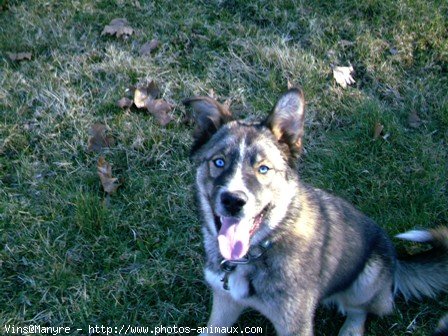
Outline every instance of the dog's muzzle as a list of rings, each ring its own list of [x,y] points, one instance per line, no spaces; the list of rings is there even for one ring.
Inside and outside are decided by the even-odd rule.
[[[248,200],[247,195],[242,191],[226,191],[221,193],[220,197],[220,201],[223,208],[229,216],[236,217],[240,215],[242,211]]]

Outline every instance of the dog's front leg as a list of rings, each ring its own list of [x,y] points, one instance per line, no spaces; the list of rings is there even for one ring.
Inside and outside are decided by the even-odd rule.
[[[209,335],[227,335],[227,331],[236,321],[242,312],[244,307],[233,300],[229,293],[223,290],[219,289],[213,291],[213,302],[211,315],[206,328],[205,332],[201,333],[202,336]]]
[[[288,325],[283,323],[279,325],[274,325],[278,336],[314,336],[313,329],[313,318],[310,316],[303,316],[303,315],[294,321],[290,321]]]
[[[316,301],[314,297],[310,295],[297,295],[294,300],[289,298],[285,301],[281,303],[279,307],[270,307],[270,316],[267,315],[273,324],[276,330],[277,336],[313,336],[314,318],[316,305]]]

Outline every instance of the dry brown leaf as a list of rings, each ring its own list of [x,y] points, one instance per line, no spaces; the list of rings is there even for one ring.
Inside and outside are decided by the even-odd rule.
[[[148,110],[157,120],[162,126],[166,126],[172,119],[168,112],[172,111],[173,105],[169,103],[162,99],[147,99],[145,103]]]
[[[140,49],[139,54],[142,56],[148,55],[150,54],[158,48],[160,43],[159,42],[157,39],[152,39],[151,41],[144,44],[142,46]]]
[[[417,128],[421,126],[422,122],[422,121],[415,110],[412,110],[408,117],[408,125],[413,128]]]
[[[156,83],[152,80],[148,85],[135,88],[134,93],[134,103],[136,107],[140,109],[144,108],[151,114],[156,118],[160,125],[164,126],[168,124],[172,119],[168,113],[173,109],[173,105],[169,103],[162,99],[155,99],[160,95],[160,91]]]
[[[378,122],[375,124],[374,131],[373,139],[376,140],[379,138],[384,129],[384,126]]]
[[[31,52],[27,52],[11,53],[8,52],[7,54],[10,60],[12,61],[16,61],[31,60],[32,56],[32,54]]]
[[[90,151],[100,152],[104,148],[113,146],[114,142],[114,138],[110,135],[107,134],[107,126],[97,123],[91,126],[90,133],[91,137],[89,138],[88,149]]]
[[[156,83],[152,80],[149,84],[145,86],[141,86],[135,89],[134,94],[134,103],[137,107],[138,108],[145,108],[146,106],[146,100],[149,99],[155,99],[160,93],[160,91]]]
[[[129,26],[127,19],[123,18],[116,18],[118,19],[114,19],[109,23],[110,24],[105,26],[101,34],[102,35],[115,35],[118,37],[124,37],[124,38],[128,37],[134,33],[134,32],[133,28]]]
[[[208,97],[209,97],[215,100],[218,100],[218,96],[212,87],[208,92]],[[227,98],[223,103],[222,105],[227,109],[230,109],[230,107],[232,103],[232,98]]]
[[[347,86],[355,83],[355,81],[352,76],[352,74],[354,70],[352,66],[347,67],[343,67],[335,66],[333,69],[333,76],[336,81],[339,85],[345,89]]]
[[[104,190],[107,194],[111,194],[115,192],[121,184],[119,183],[117,178],[112,177],[112,172],[111,165],[107,162],[103,156],[100,156],[97,163],[97,171],[101,181]]]
[[[124,97],[117,101],[117,106],[121,108],[130,108],[132,106],[133,102],[134,101],[126,97]]]
[[[137,108],[143,108],[145,107],[145,103],[148,98],[148,93],[146,88],[142,87],[140,88],[136,88],[134,92],[134,104],[135,104]]]
[[[160,90],[157,85],[155,81],[153,79],[147,86],[147,90],[148,94],[151,98],[156,99],[160,94]]]

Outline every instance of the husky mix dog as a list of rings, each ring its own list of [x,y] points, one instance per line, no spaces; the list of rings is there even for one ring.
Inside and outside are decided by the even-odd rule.
[[[301,147],[304,125],[304,99],[301,89],[294,88],[289,90],[280,98],[267,118],[259,123],[233,119],[231,113],[225,106],[208,97],[195,97],[185,100],[184,104],[192,107],[196,126],[191,157],[197,167],[196,180],[197,194],[203,221],[203,235],[206,254],[205,277],[213,292],[213,307],[208,324],[211,330],[224,330],[234,324],[244,309],[250,307],[262,313],[272,322],[278,335],[313,335],[313,320],[318,303],[335,304],[347,318],[338,335],[363,335],[367,313],[382,315],[392,312],[395,296],[399,291],[405,298],[431,296],[448,288],[448,227],[429,230],[414,230],[398,235],[400,239],[431,244],[432,248],[424,252],[404,258],[397,258],[393,244],[386,234],[377,224],[346,201],[303,183],[298,176],[296,163]]]

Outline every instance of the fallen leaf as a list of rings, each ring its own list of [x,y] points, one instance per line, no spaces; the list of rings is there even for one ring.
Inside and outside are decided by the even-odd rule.
[[[408,117],[408,125],[413,128],[417,128],[421,126],[422,122],[420,118],[415,110],[412,110]]]
[[[144,44],[142,46],[140,49],[139,54],[142,56],[148,55],[150,54],[158,48],[160,43],[159,42],[157,39],[152,39],[151,41]]]
[[[149,97],[149,99],[153,99],[157,98],[160,93],[160,91],[157,85],[153,79],[148,85],[144,86],[137,87],[134,92],[134,104],[135,104],[137,108],[145,108],[146,106],[146,101]]]
[[[378,122],[375,124],[374,131],[373,139],[376,140],[379,138],[384,129],[384,126]]]
[[[338,84],[345,89],[347,86],[355,83],[355,81],[352,76],[352,73],[354,70],[352,66],[347,67],[343,67],[335,66],[333,69],[333,76]]]
[[[151,114],[156,118],[160,125],[164,126],[168,124],[172,119],[168,113],[173,109],[173,105],[169,103],[162,99],[157,99],[160,93],[160,91],[156,83],[152,80],[148,85],[135,88],[134,93],[134,103],[136,107],[140,109],[144,108]]]
[[[105,192],[110,195],[111,194],[115,192],[121,184],[119,183],[117,178],[112,177],[112,172],[111,165],[107,162],[103,156],[100,156],[97,163],[97,171],[101,181],[101,183]]]
[[[154,99],[148,98],[145,103],[146,105],[147,110],[155,117],[161,126],[166,126],[172,119],[170,115],[169,116],[168,112],[172,111],[173,105],[169,103],[162,99]]]
[[[155,81],[153,79],[148,85],[147,87],[148,95],[154,99],[156,99],[160,94],[160,90]]]
[[[128,37],[134,33],[134,31],[132,27],[130,27],[128,21],[124,18],[116,18],[118,19],[114,19],[109,23],[110,24],[105,26],[101,34],[102,35],[115,35],[118,37],[124,37],[124,38]]]
[[[134,101],[126,97],[124,97],[117,101],[117,106],[121,108],[130,108],[132,106],[133,102]]]
[[[148,94],[146,88],[136,88],[134,92],[134,104],[135,104],[137,108],[144,108],[145,106],[146,99],[148,98]]]
[[[112,136],[107,134],[107,128],[104,124],[97,123],[91,126],[90,133],[91,137],[89,138],[88,149],[90,151],[99,152],[105,147],[111,147],[115,142]]]
[[[31,60],[32,56],[32,54],[31,52],[27,52],[11,53],[8,52],[7,54],[10,60],[12,61],[16,61]]]

